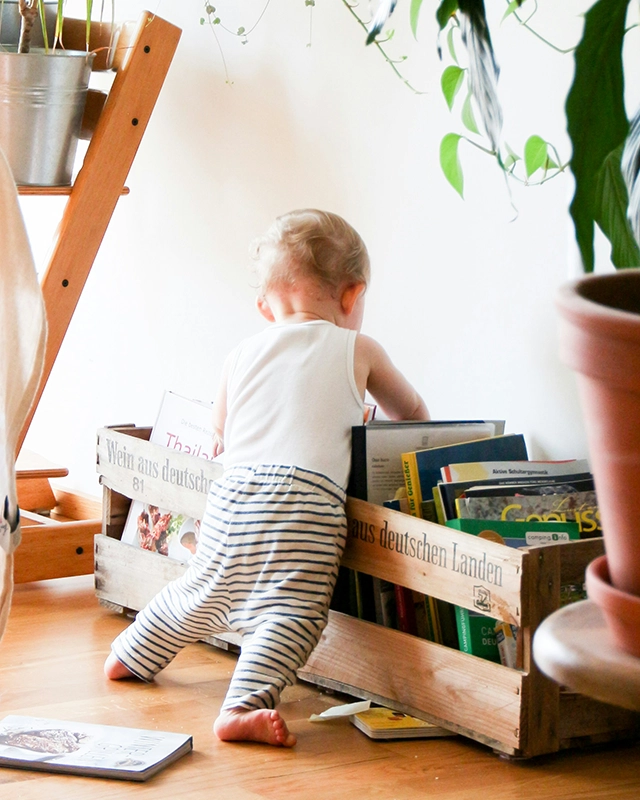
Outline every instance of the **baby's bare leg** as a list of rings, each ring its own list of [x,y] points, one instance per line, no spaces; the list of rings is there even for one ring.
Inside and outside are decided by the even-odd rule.
[[[290,733],[286,724],[277,710],[267,709],[252,710],[248,711],[240,708],[232,708],[221,712],[214,724],[214,731],[218,738],[224,741],[252,741],[261,742],[276,746],[291,747],[296,744],[296,737]]]
[[[111,680],[120,680],[126,678],[130,678],[137,677],[123,664],[122,664],[112,651],[111,651],[104,664],[104,671],[106,676]]]

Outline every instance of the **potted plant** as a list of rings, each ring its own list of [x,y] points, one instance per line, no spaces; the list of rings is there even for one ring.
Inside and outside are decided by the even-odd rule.
[[[0,54],[0,145],[6,156],[17,184],[45,186],[69,185],[71,178],[94,55],[92,50],[99,46],[101,54],[109,51],[95,35],[111,37],[112,25],[91,24],[92,1],[87,0],[85,19],[76,21],[63,18],[63,0],[0,0],[2,19]],[[104,66],[108,66],[106,58],[102,55]]]
[[[640,493],[640,269],[640,249],[640,110],[630,124],[625,108],[623,48],[631,0],[596,0],[587,11],[581,40],[575,50],[575,75],[564,107],[573,151],[568,165],[576,182],[570,211],[585,274],[594,271],[594,231],[597,224],[611,243],[611,262],[617,271],[607,275],[587,276],[562,288],[558,298],[561,358],[578,373],[578,385],[603,526],[606,555],[592,563],[587,572],[588,595],[601,607],[615,641],[624,650],[640,657],[640,527],[635,500]],[[485,148],[507,174],[512,172],[516,158],[513,152],[501,150],[502,111],[498,94],[498,72],[483,0],[438,0],[436,12],[441,31],[454,21],[469,54],[466,80],[489,145]],[[444,172],[456,189],[461,187],[461,169],[457,151],[462,136],[452,134],[442,140],[441,161]],[[537,170],[565,169],[553,161],[552,154],[540,137],[535,137],[525,162],[528,178]],[[382,0],[370,28],[369,42],[375,39],[395,5],[394,0]],[[449,98],[459,89],[463,70],[456,65],[442,85]],[[410,12],[414,33],[424,0],[412,0]],[[524,0],[512,0],[506,14],[516,13]],[[473,131],[476,122],[468,116],[466,126]]]
[[[443,71],[442,90],[450,107],[465,81],[469,90],[461,112],[466,134],[448,133],[440,143],[440,164],[449,182],[462,195],[463,178],[458,149],[465,139],[490,155],[505,174],[514,178],[516,166],[524,164],[526,183],[540,170],[543,183],[551,173],[571,171],[576,185],[570,211],[585,274],[594,272],[594,233],[596,224],[611,243],[611,262],[617,271],[610,275],[588,276],[563,288],[559,295],[561,358],[577,372],[593,473],[598,494],[607,556],[593,562],[587,574],[588,593],[605,611],[618,644],[640,657],[640,523],[636,523],[636,497],[640,492],[640,268],[640,247],[640,110],[630,124],[625,107],[623,49],[631,0],[594,0],[587,11],[582,36],[574,52],[575,74],[565,105],[567,128],[572,146],[570,162],[562,164],[554,148],[537,135],[528,138],[521,158],[502,139],[503,113],[498,92],[498,72],[484,0],[410,0],[409,25],[417,37],[418,21],[427,8],[435,11],[440,31],[453,52],[453,33],[457,32],[467,54],[465,68],[456,62]],[[397,63],[386,54],[383,45],[392,38],[381,33],[398,5],[396,0],[378,0],[369,22],[358,16],[357,4],[341,0],[366,33],[366,44],[376,46],[399,77]],[[214,34],[217,26],[233,34],[220,20],[224,12],[207,2],[204,9]],[[526,0],[500,0],[505,16],[517,15]],[[246,41],[247,29],[243,26],[234,34]],[[315,0],[305,0],[311,9]]]

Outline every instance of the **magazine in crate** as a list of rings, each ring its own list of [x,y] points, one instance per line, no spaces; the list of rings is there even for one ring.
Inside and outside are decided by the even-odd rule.
[[[134,500],[131,504],[121,539],[123,542],[185,562],[189,560],[195,551],[199,532],[199,521],[173,511]],[[187,398],[170,391],[165,391],[159,412],[150,437],[149,442],[198,457],[212,459],[213,443],[212,404]]]
[[[0,767],[5,767],[143,782],[193,749],[192,737],[186,734],[94,724],[25,716],[9,715],[0,721]]]

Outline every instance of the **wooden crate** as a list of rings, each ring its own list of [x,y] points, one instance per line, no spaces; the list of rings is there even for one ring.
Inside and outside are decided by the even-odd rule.
[[[537,625],[560,604],[560,585],[583,582],[586,564],[603,550],[600,538],[529,549],[511,548],[351,498],[346,503],[350,530],[342,564],[519,626],[519,668],[512,669],[419,638],[331,611],[329,624],[307,664],[298,673],[300,679],[378,702],[436,723],[485,744],[507,756],[528,758],[573,746],[637,736],[640,716],[563,690],[540,673],[532,658],[532,638]],[[221,471],[216,464],[166,450],[135,437],[149,435],[140,429],[102,429],[98,437],[98,468],[105,491],[103,535],[96,537],[96,592],[104,603],[138,611],[163,584],[185,571],[184,565],[118,542],[130,498],[151,502],[199,518],[204,510],[206,482],[215,479]],[[193,486],[176,486],[190,475]]]

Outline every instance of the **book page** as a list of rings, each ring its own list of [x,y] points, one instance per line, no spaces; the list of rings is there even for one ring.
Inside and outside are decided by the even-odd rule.
[[[494,436],[497,427],[493,421],[471,423],[424,423],[420,424],[384,423],[366,425],[367,497],[369,502],[379,505],[393,498],[397,489],[405,486],[402,465],[401,453]]]

